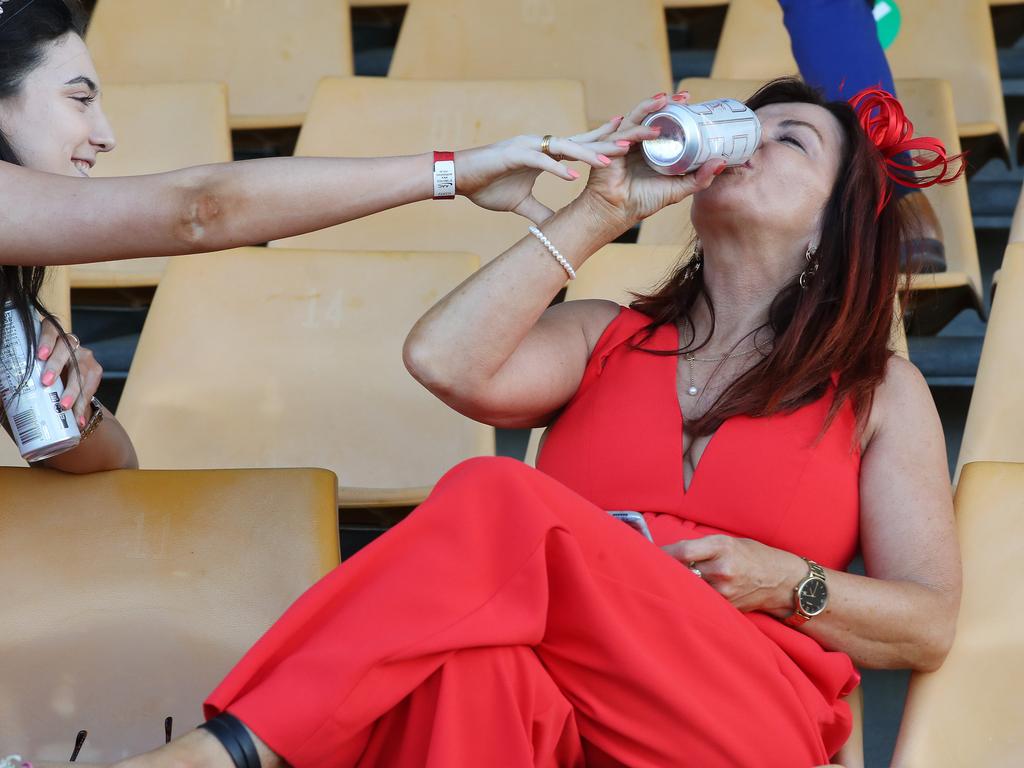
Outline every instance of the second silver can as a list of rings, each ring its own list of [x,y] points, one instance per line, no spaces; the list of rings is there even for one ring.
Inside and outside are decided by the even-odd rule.
[[[643,141],[642,148],[648,165],[657,172],[666,175],[682,175],[694,171],[711,159],[722,158],[731,166],[741,165],[751,158],[761,142],[762,127],[755,113],[739,100],[725,98],[694,104],[671,104],[645,118],[642,125],[661,127],[660,138]]]
[[[27,462],[41,461],[74,448],[80,441],[80,431],[72,411],[63,409],[60,404],[64,389],[59,376],[49,387],[42,384],[41,377],[46,364],[37,358],[28,361],[28,340],[20,317],[10,304],[2,306],[3,337],[0,346],[0,399],[20,453]],[[34,318],[36,339],[39,339],[40,327],[38,319]]]

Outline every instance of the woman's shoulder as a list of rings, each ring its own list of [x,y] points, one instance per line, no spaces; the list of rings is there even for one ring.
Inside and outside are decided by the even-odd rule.
[[[882,381],[875,387],[865,438],[865,445],[883,428],[899,428],[899,424],[911,423],[922,418],[937,417],[934,401],[925,378],[916,365],[899,355],[891,355],[888,361]]]
[[[587,343],[588,355],[593,354],[595,348],[609,328],[613,326],[625,308],[613,301],[601,299],[580,299],[566,301],[556,305],[549,311],[566,318],[571,318],[573,325],[578,325]]]
[[[561,306],[566,311],[574,313],[586,338],[589,352],[591,356],[618,346],[625,341],[634,338],[650,325],[651,321],[650,317],[632,308],[620,305],[613,301],[600,299],[581,299],[564,302]]]

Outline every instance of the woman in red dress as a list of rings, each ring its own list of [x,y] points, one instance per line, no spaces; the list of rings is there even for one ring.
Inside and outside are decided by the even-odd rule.
[[[593,172],[581,198],[553,215],[539,206],[527,212],[545,236],[528,235],[438,303],[413,329],[406,344],[407,367],[436,395],[470,417],[501,427],[550,427],[536,470],[506,458],[473,459],[452,469],[410,517],[337,569],[295,602],[205,702],[211,725],[127,764],[140,768],[177,765],[320,768],[346,766],[810,766],[828,762],[850,734],[850,712],[842,698],[859,682],[855,666],[937,668],[951,643],[959,597],[960,573],[942,431],[927,388],[916,368],[888,351],[901,225],[888,195],[879,153],[848,104],[825,103],[797,81],[780,81],[763,88],[750,102],[764,125],[764,142],[747,165],[724,172],[717,161],[684,178],[657,177],[634,151]],[[567,278],[602,246],[657,210],[694,193],[693,220],[702,244],[661,289],[626,309],[605,301],[574,301],[548,308]],[[613,138],[633,142],[655,135],[639,121],[668,101],[663,93],[637,106]],[[606,513],[631,509],[643,513],[654,543]],[[868,575],[844,572],[858,548]]]
[[[509,459],[474,459],[451,470],[413,515],[316,585],[272,628],[206,702],[207,716],[229,711],[282,760],[295,766],[808,766],[828,762],[850,734],[850,712],[842,698],[859,682],[855,666],[937,668],[951,643],[959,596],[959,563],[942,431],[928,389],[915,367],[888,351],[901,230],[878,155],[848,104],[826,104],[798,81],[772,83],[753,98],[765,139],[747,166],[723,172],[717,162],[681,179],[656,177],[635,152],[592,173],[586,192],[563,211],[530,216],[570,268],[565,269],[541,238],[529,235],[434,306],[409,335],[405,354],[410,371],[442,400],[470,417],[501,427],[550,426],[536,470]],[[605,301],[572,301],[548,308],[571,270],[584,269],[587,257],[651,213],[694,192],[693,220],[703,245],[661,289],[627,309]],[[646,138],[640,120],[667,102],[663,94],[641,104],[621,126],[619,140]],[[606,510],[642,511],[654,544],[607,514]],[[868,576],[844,572],[860,547]]]

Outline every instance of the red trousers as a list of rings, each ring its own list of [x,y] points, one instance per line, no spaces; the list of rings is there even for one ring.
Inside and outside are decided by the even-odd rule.
[[[824,709],[802,671],[747,617],[661,549],[552,478],[513,460],[489,458],[467,461],[446,474],[428,500],[406,520],[334,571],[300,598],[239,663],[206,702],[207,717],[227,709],[240,718],[275,751],[296,768],[348,766],[701,766],[808,766],[829,762],[816,713]]]

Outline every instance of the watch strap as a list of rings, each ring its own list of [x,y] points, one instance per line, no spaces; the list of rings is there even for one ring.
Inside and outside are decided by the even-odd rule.
[[[806,558],[803,558],[809,567],[809,577],[818,578],[825,582],[825,571],[819,564]]]
[[[797,611],[783,619],[783,623],[791,627],[799,627],[808,621],[809,617]]]
[[[799,627],[808,621],[812,616],[805,613],[802,608],[800,602],[800,589],[809,579],[816,579],[826,583],[825,572],[822,566],[807,558],[802,558],[808,566],[809,571],[807,576],[798,583],[794,590],[794,612],[783,619],[783,623],[791,627]]]

